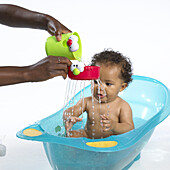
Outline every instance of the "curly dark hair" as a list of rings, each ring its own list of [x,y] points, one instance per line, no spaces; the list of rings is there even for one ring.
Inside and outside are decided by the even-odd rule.
[[[91,65],[94,66],[95,66],[97,62],[98,63],[110,65],[119,65],[121,68],[121,73],[120,77],[125,83],[129,84],[132,80],[132,64],[129,58],[122,55],[121,53],[113,51],[112,49],[108,49],[96,54],[92,57]]]

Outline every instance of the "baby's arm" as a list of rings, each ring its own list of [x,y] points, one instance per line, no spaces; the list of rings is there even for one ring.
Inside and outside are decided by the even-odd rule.
[[[122,134],[131,130],[134,129],[134,125],[132,115],[132,111],[128,103],[124,103],[120,110],[119,118],[119,122],[117,122],[109,118],[108,116],[102,115],[101,116],[102,119],[101,122],[103,125],[103,131],[105,132],[112,131],[114,136],[115,135]]]
[[[69,131],[76,122],[81,121],[83,121],[81,120],[83,119],[78,117],[86,110],[86,98],[83,99],[85,100],[82,99],[77,102],[77,104],[65,110],[63,114],[63,120],[65,121],[65,125],[66,131]]]

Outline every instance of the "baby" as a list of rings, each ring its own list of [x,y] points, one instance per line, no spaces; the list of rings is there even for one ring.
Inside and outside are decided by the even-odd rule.
[[[124,90],[132,80],[131,75],[132,77],[132,71],[131,64],[130,60],[126,57],[124,57],[121,53],[115,52],[111,50],[106,50],[102,52],[93,56],[92,61],[92,65],[100,66],[100,84],[96,79],[94,82],[94,87],[92,93],[93,96],[87,97],[78,101],[77,104],[71,107],[64,111],[63,118],[65,122],[65,126],[67,133],[69,137],[84,137],[96,139],[100,138],[104,138],[108,137],[112,135],[116,135],[124,133],[134,129],[134,125],[132,117],[132,112],[131,108],[128,103],[118,96],[118,93]],[[82,114],[82,110],[87,112],[87,120],[86,124],[85,129],[75,130],[69,131],[76,122],[82,121],[82,118],[78,118]]]

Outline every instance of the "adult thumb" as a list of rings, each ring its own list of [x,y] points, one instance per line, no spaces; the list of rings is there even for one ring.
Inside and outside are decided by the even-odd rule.
[[[58,29],[55,33],[55,38],[56,36],[57,41],[61,41],[62,37],[62,32],[59,30]]]

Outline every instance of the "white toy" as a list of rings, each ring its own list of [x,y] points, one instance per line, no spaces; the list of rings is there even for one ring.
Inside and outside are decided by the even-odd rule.
[[[78,50],[79,49],[78,38],[76,35],[71,35],[68,40],[67,42],[67,46],[68,45],[71,52],[74,52]]]
[[[70,68],[70,69],[73,73],[75,75],[79,75],[81,71],[82,73],[84,71],[84,67],[85,67],[84,63],[80,62],[76,60],[77,61],[74,61]]]

